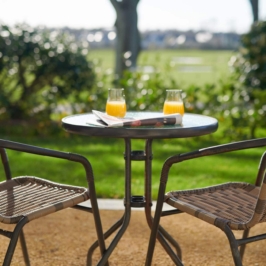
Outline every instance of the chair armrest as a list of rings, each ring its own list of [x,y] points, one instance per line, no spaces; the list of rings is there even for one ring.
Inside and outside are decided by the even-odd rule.
[[[8,149],[13,150],[29,153],[39,155],[53,157],[60,158],[69,159],[69,153],[40,147],[26,144],[16,142],[5,140],[0,139],[0,148]]]
[[[87,180],[92,180],[93,182],[93,173],[92,168],[90,163],[85,157],[78,154],[71,153],[54,150],[40,147],[21,143],[0,139],[0,151],[5,170],[7,177],[11,178],[10,168],[9,168],[7,156],[4,149],[8,149],[17,151],[22,152],[44,156],[57,158],[69,160],[75,162],[81,163],[84,167],[86,172]]]
[[[262,138],[258,139],[255,139],[236,142],[224,144],[222,145],[213,146],[201,149],[186,153],[175,155],[168,158],[163,165],[161,179],[167,179],[168,174],[169,170],[173,164],[192,159],[200,157],[215,155],[234,151],[247,149],[261,147],[266,146],[266,138]]]
[[[224,153],[252,148],[254,148],[266,146],[266,138],[260,138],[262,139],[257,139],[241,141],[237,142],[220,145],[208,147],[190,152],[182,154],[175,155],[168,158],[165,163],[166,164],[170,166],[171,164],[179,162],[186,160],[193,159],[199,157],[214,155]]]

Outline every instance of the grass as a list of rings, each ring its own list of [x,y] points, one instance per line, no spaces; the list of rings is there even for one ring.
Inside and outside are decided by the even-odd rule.
[[[122,198],[124,194],[124,161],[123,157],[124,147],[124,141],[121,139],[104,139],[73,135],[69,135],[66,133],[64,137],[34,138],[13,137],[9,139],[49,148],[78,153],[87,157],[92,164],[94,171],[96,188],[99,197],[108,198]],[[207,157],[196,160],[184,162],[174,166],[171,170],[168,186],[168,191],[172,188],[177,189],[193,188],[201,186],[206,186],[228,181],[245,181],[254,182],[256,175],[257,168],[263,149],[242,151],[232,155],[220,155],[216,157]],[[14,176],[28,174],[39,176],[62,183],[86,186],[86,182],[83,170],[80,165],[65,161],[54,159],[37,157],[33,155],[23,154],[12,151],[8,152],[13,174]],[[153,183],[153,198],[156,198],[160,175],[162,165],[165,159],[174,154],[186,152],[203,147],[219,144],[216,140],[217,131],[212,137],[206,136],[186,139],[154,140],[153,145],[153,166],[152,171]],[[132,193],[140,195],[144,194],[144,162],[138,161],[132,163]],[[143,150],[145,143],[141,140],[134,140],[131,147],[136,150]],[[0,176],[3,177],[3,170],[0,168]]]
[[[228,65],[229,59],[236,53],[233,51],[220,51],[212,50],[214,51],[204,50],[176,50],[145,50],[141,52],[138,60],[138,64],[140,67],[147,66],[152,66],[155,70],[165,74],[168,79],[172,78],[177,81],[181,88],[192,85],[202,86],[207,83],[211,84],[230,75],[230,70]],[[90,60],[94,60],[105,69],[111,70],[114,68],[115,56],[115,52],[112,50],[91,50],[89,57]]]
[[[25,138],[25,132],[17,131],[21,133],[14,135],[0,133],[0,138],[4,138],[49,148],[78,153],[84,155],[91,161],[94,171],[97,192],[99,197],[120,198],[124,197],[124,162],[123,158],[124,148],[124,141],[120,139],[97,138],[66,134],[65,132],[62,136],[36,137]],[[217,157],[208,157],[181,163],[172,168],[167,189],[184,189],[210,185],[228,181],[246,181],[253,182],[256,176],[256,171],[263,149],[238,152],[233,155],[221,155]],[[214,83],[230,74],[227,61],[234,53],[230,51],[206,51],[184,50],[166,50],[162,51],[142,51],[139,60],[139,66],[146,66],[151,65],[173,77],[183,86],[188,86],[192,84],[200,85],[208,83]],[[86,186],[83,169],[78,165],[60,160],[39,157],[10,151],[9,154],[13,175],[31,174],[63,183]],[[153,181],[153,197],[156,198],[162,164],[170,155],[181,153],[208,146],[228,142],[220,136],[222,131],[220,128],[216,133],[209,136],[185,139],[159,140],[154,140],[153,145],[152,177]],[[132,194],[144,194],[144,162],[132,162]],[[91,50],[90,59],[100,61],[103,68],[108,69],[113,69],[114,53],[110,50]],[[193,67],[210,67],[211,72],[182,72],[182,67]],[[140,140],[134,140],[132,148],[136,150],[143,150],[145,143]],[[258,137],[265,137],[265,129],[263,129]],[[3,181],[3,169],[0,168],[0,175]],[[197,64],[188,63],[196,59]]]

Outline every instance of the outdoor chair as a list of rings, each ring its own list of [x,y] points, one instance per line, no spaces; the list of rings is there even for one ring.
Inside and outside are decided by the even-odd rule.
[[[14,224],[14,231],[9,231],[0,229],[0,234],[9,238],[10,240],[4,260],[3,265],[10,265],[16,246],[19,236],[21,244],[24,260],[26,265],[30,265],[25,239],[22,229],[28,223],[33,220],[61,210],[70,207],[86,210],[93,213],[95,226],[101,252],[103,254],[105,246],[97,202],[94,184],[94,180],[92,168],[90,162],[84,157],[80,155],[48,149],[0,139],[0,151],[4,172],[7,180],[0,183],[0,222],[7,224]],[[84,176],[87,180],[88,188],[65,185],[57,183],[37,177],[28,175],[28,172],[34,171],[34,159],[32,159],[32,167],[27,170],[27,175],[16,177],[11,177],[11,170],[7,155],[7,150],[14,150],[19,152],[35,154],[35,155],[53,157],[67,160],[69,172],[71,175],[71,166],[72,162],[80,164],[84,169]],[[90,199],[91,208],[80,206],[78,204]],[[44,159],[44,167],[48,167]],[[62,174],[58,168],[58,175]],[[3,176],[0,178],[3,180]]]
[[[151,265],[152,258],[155,245],[156,237],[162,238],[160,231],[160,217],[172,214],[186,213],[202,220],[219,228],[225,233],[228,238],[233,258],[234,264],[238,266],[242,265],[242,260],[246,244],[266,238],[266,233],[259,235],[248,237],[249,229],[258,224],[266,221],[266,144],[266,138],[261,138],[215,146],[173,156],[167,159],[164,164],[162,169],[156,209],[149,244],[146,261],[146,265]],[[258,147],[265,147],[258,150],[259,154],[261,150],[264,150],[259,165],[256,181],[254,184],[243,182],[230,182],[203,188],[184,190],[175,190],[165,193],[169,172],[172,166],[176,164],[176,170],[178,171],[178,164],[183,161],[196,159],[200,161],[199,157],[209,156]],[[178,256],[168,244],[169,249],[168,254],[174,260],[176,265],[183,265],[180,251]],[[173,210],[162,211],[163,203],[166,203],[174,207]],[[243,236],[239,239],[235,237],[234,230],[243,230]],[[217,156],[217,166],[221,163]],[[249,160],[255,160],[251,156]],[[193,175],[187,178],[193,179]],[[177,224],[180,228],[183,224]],[[212,168],[215,169],[215,164]]]

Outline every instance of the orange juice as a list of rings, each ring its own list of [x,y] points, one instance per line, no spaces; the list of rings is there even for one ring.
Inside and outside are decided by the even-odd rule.
[[[126,112],[126,103],[123,101],[107,101],[106,106],[106,113],[109,115],[117,117],[122,118],[125,116]]]
[[[173,101],[165,101],[163,109],[163,113],[166,115],[167,114],[180,113],[182,116],[184,113],[184,106],[183,102]]]

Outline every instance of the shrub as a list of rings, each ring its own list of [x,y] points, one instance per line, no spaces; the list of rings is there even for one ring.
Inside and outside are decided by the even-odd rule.
[[[228,99],[230,104],[230,109],[232,121],[232,125],[236,128],[245,127],[250,129],[249,137],[255,137],[255,132],[258,127],[266,127],[266,21],[258,21],[253,24],[250,31],[242,36],[241,41],[241,46],[238,55],[232,58],[230,63],[232,67],[234,77],[236,78],[236,82],[232,88]]]
[[[163,109],[163,105],[166,94],[165,93],[165,89],[177,89],[178,87],[175,81],[170,78],[164,80],[164,76],[160,72],[155,70],[153,73],[145,73],[140,71],[128,72],[130,71],[124,73],[123,77],[120,81],[120,86],[124,88],[127,98],[127,106],[129,110],[147,111],[158,111]],[[168,84],[164,81],[167,80]]]
[[[53,112],[63,106],[67,102],[78,102],[82,91],[90,89],[94,82],[95,76],[91,66],[86,57],[88,50],[88,43],[78,43],[71,35],[55,30],[51,31],[44,28],[32,28],[24,24],[12,28],[5,25],[0,25],[0,118],[20,119],[49,120]]]
[[[162,110],[165,96],[165,89],[177,89],[178,85],[173,79],[166,77],[161,73],[155,69],[154,73],[146,73],[142,71],[125,71],[121,79],[117,82],[113,77],[113,72],[109,69],[105,70],[102,66],[100,61],[96,60],[92,63],[96,74],[96,81],[92,89],[88,92],[83,94],[83,112],[91,111],[92,109],[105,110],[105,106],[108,94],[108,88],[117,87],[124,88],[126,99],[127,109],[133,111],[155,111]]]
[[[246,34],[242,35],[241,42],[241,46],[237,57],[233,58],[232,63],[233,69],[238,79],[245,87],[250,89],[254,89],[258,88],[262,90],[266,90],[266,21],[258,21],[253,24],[250,31]]]

